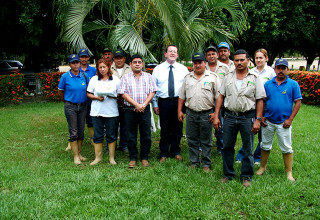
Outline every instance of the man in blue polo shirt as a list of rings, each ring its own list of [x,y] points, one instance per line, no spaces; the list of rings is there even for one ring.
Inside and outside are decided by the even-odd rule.
[[[288,63],[286,59],[278,59],[275,64],[276,77],[275,77],[264,84],[267,97],[265,101],[265,109],[264,116],[261,121],[262,127],[261,163],[260,167],[256,174],[261,175],[265,172],[268,159],[272,145],[274,134],[277,133],[278,139],[278,143],[283,154],[283,158],[287,175],[287,179],[293,183],[295,180],[292,175],[293,155],[291,134],[292,132],[292,127],[291,125],[294,118],[298,112],[301,105],[301,101],[302,97],[299,85],[296,81],[291,79],[287,76],[288,70]],[[295,104],[293,108],[293,103]]]

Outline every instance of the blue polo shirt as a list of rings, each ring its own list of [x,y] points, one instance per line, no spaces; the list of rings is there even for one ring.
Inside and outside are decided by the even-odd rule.
[[[84,72],[81,68],[81,65],[79,70],[82,72],[86,73],[87,78],[88,76],[88,81],[90,81],[92,77],[96,75],[96,68],[89,66],[89,64],[87,64],[87,68]]]
[[[59,90],[63,90],[64,92],[64,97],[65,101],[68,101],[74,103],[82,103],[86,102],[87,98],[86,91],[88,83],[85,78],[82,71],[77,76],[75,75],[70,71],[68,71],[61,76],[60,81],[58,87]],[[88,77],[86,75],[87,79],[88,81]]]
[[[282,123],[289,118],[292,112],[293,106],[293,102],[297,100],[302,99],[302,97],[299,85],[296,81],[291,79],[287,76],[286,80],[279,85],[276,81],[276,76],[271,80],[267,81],[264,85],[267,97],[266,100],[266,105],[264,111],[264,115],[267,119],[273,123],[278,124]]]

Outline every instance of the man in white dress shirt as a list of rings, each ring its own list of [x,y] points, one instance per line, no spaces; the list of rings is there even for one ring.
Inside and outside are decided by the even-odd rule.
[[[178,120],[178,115],[177,111],[178,107],[178,100],[179,92],[183,82],[184,78],[189,72],[187,68],[183,65],[177,62],[176,61],[178,57],[178,50],[177,46],[173,45],[169,45],[164,55],[165,55],[166,61],[156,67],[153,72],[153,76],[155,80],[158,90],[152,102],[155,114],[160,115],[160,124],[161,128],[160,139],[160,163],[164,162],[169,156],[173,156],[178,160],[182,160],[180,146],[180,142],[182,135],[183,123]]]

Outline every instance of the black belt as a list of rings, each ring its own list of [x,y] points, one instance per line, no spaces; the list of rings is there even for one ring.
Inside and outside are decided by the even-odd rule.
[[[161,100],[175,100],[179,98],[178,96],[174,97],[170,97],[164,98],[159,97],[158,99]]]
[[[199,113],[197,114],[203,113],[207,113],[212,111],[213,109],[206,110],[200,111],[195,111],[189,108],[186,108],[189,110],[195,113]]]
[[[86,105],[86,102],[82,103],[73,103],[69,101],[64,101],[70,104],[78,106],[82,106]]]
[[[255,112],[255,110],[251,110],[244,112],[234,112],[227,109],[225,109],[225,112],[232,115],[237,116],[243,116],[249,114],[251,114]]]

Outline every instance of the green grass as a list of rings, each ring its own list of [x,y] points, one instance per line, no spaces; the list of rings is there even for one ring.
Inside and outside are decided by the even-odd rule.
[[[206,219],[320,219],[320,146],[319,142],[320,108],[312,106],[303,105],[293,123],[294,175],[296,182],[291,184],[286,178],[281,152],[276,143],[270,157],[267,171],[262,177],[253,176],[252,188],[244,188],[239,180],[240,164],[235,164],[238,178],[226,184],[219,183],[222,176],[222,161],[214,146],[212,154],[212,170],[209,174],[203,173],[201,169],[189,169],[187,139],[182,140],[182,149],[183,163],[170,158],[163,165],[158,162],[159,148],[159,132],[153,134],[149,168],[142,167],[140,163],[133,171],[128,169],[128,156],[121,152],[115,152],[118,165],[112,166],[107,163],[107,155],[104,153],[104,162],[94,167],[88,165],[94,158],[93,148],[86,138],[83,148],[83,153],[89,160],[79,166],[74,165],[71,153],[64,151],[67,143],[67,126],[62,103],[47,103],[43,104],[29,104],[0,108],[0,118],[1,122],[0,135],[0,219],[32,219],[36,218],[47,219],[51,218],[78,219]],[[236,150],[240,148],[242,141],[238,138]],[[255,164],[255,170],[259,169]]]

